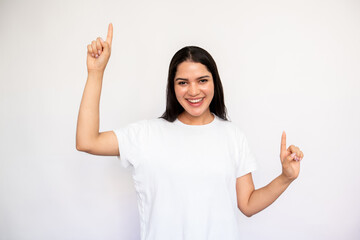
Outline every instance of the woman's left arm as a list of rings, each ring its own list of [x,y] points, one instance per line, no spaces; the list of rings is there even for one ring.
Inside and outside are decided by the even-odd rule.
[[[238,206],[242,213],[249,217],[261,211],[273,203],[286,189],[290,184],[293,181],[298,177],[300,169],[300,162],[304,155],[302,151],[297,147],[293,145],[286,149],[286,135],[284,131],[281,140],[281,144],[280,157],[282,165],[282,173],[276,178],[266,186],[256,190],[254,186],[251,173],[249,173],[241,177],[237,178],[236,186]]]

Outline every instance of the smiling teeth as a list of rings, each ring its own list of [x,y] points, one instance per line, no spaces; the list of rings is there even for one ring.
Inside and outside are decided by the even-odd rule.
[[[192,100],[188,99],[189,102],[194,103],[200,102],[203,98],[200,98],[202,99]]]

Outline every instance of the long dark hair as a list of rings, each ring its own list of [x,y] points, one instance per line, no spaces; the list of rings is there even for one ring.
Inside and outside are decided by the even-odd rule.
[[[210,112],[214,113],[217,116],[224,120],[228,120],[224,100],[223,88],[216,64],[214,60],[210,54],[205,50],[199,47],[195,46],[187,46],[177,51],[171,60],[169,67],[167,87],[166,96],[166,110],[160,118],[162,118],[170,122],[173,122],[177,119],[178,115],[184,111],[184,109],[177,100],[175,93],[174,86],[174,80],[178,65],[185,61],[189,61],[202,64],[206,66],[208,70],[212,74],[214,85],[214,96],[210,104]]]

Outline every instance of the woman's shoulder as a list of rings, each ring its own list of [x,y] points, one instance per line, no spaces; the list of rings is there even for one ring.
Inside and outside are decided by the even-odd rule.
[[[218,125],[228,128],[233,129],[233,130],[238,129],[238,125],[232,121],[230,120],[225,120],[215,115],[216,117],[216,119],[218,123]]]
[[[143,129],[150,128],[163,125],[167,123],[167,121],[161,118],[147,118],[149,119],[144,119],[132,122],[125,125],[125,127],[130,128],[138,128]]]
[[[240,138],[244,138],[245,136],[245,135],[240,126],[238,123],[231,120],[225,120],[218,117],[217,118],[219,124],[217,125],[221,126],[230,132],[231,132],[236,135],[236,136]]]

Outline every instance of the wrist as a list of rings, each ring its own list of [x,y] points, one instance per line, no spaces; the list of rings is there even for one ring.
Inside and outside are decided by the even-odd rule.
[[[104,74],[104,70],[88,70],[88,75],[101,76],[105,75]]]
[[[98,83],[98,82],[102,83],[103,79],[104,72],[100,71],[89,71],[88,73],[87,82],[94,82]]]
[[[283,173],[281,173],[279,177],[279,178],[281,181],[283,183],[288,185],[292,183],[296,178],[290,178]]]

